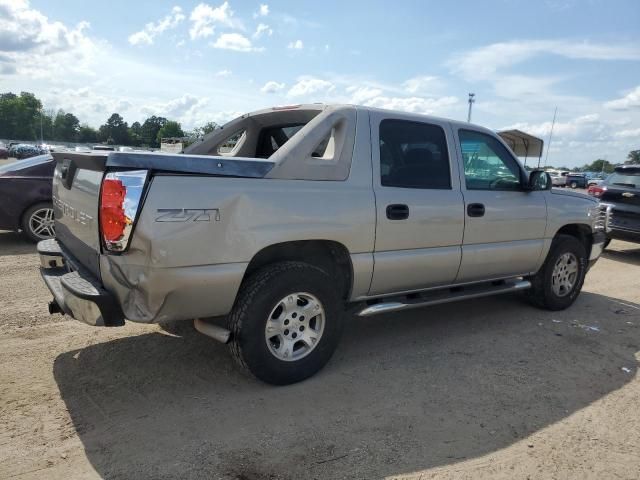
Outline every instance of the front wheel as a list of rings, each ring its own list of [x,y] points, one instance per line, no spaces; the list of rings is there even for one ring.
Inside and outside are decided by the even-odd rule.
[[[532,287],[527,293],[528,298],[536,306],[550,310],[562,310],[568,308],[576,299],[581,291],[586,273],[587,263],[586,247],[576,237],[565,235],[559,235],[554,239],[547,257],[541,269],[534,275],[530,279]]]
[[[578,186],[577,182],[571,182],[570,185],[571,188],[574,189],[578,187]]]
[[[336,348],[342,331],[342,302],[340,296],[328,274],[319,268],[302,262],[282,262],[266,266],[252,275],[245,283],[228,318],[229,328],[232,333],[230,347],[232,355],[239,365],[264,382],[279,385],[291,384],[306,379],[320,370],[329,360]]]

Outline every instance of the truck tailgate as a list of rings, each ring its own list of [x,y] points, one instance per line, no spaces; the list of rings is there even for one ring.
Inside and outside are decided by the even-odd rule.
[[[99,196],[101,183],[106,164],[107,154],[96,154],[54,153],[56,164],[53,180],[52,194],[54,209],[56,236],[63,246],[72,251],[74,257],[99,278],[99,258],[100,247],[98,218]]]

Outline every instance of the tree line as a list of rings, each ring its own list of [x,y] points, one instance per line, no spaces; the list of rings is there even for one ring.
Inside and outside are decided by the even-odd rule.
[[[79,120],[74,114],[61,110],[43,110],[42,102],[32,93],[22,92],[18,95],[11,92],[0,94],[0,138],[39,141],[53,141],[87,143],[101,143],[139,147],[159,147],[161,138],[174,137],[187,137],[198,138],[220,127],[213,121],[185,133],[179,122],[155,115],[149,117],[142,123],[136,121],[129,125],[120,114],[114,113],[97,129]]]

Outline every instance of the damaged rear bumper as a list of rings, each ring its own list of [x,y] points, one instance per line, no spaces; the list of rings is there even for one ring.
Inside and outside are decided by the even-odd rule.
[[[99,280],[91,273],[79,265],[68,252],[63,250],[60,245],[55,239],[40,241],[37,248],[41,263],[40,270],[44,281],[54,297],[53,301],[49,308],[51,314],[58,311],[75,319],[93,326],[124,326],[124,315],[115,298],[111,293],[104,289]]]

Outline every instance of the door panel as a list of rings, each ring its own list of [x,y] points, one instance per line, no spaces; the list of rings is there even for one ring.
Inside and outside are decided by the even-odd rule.
[[[371,112],[372,155],[377,219],[373,277],[369,295],[376,295],[426,288],[453,283],[461,261],[461,247],[464,228],[463,198],[459,188],[459,177],[455,155],[455,146],[448,123],[428,120],[416,122],[415,116],[392,113]],[[398,121],[392,129],[387,121]],[[418,139],[424,133],[427,141],[422,142]]]
[[[375,295],[398,291],[408,291],[428,286],[434,286],[451,284],[455,278],[460,264],[461,252],[459,246],[375,252],[375,272],[369,295]]]
[[[542,251],[547,219],[545,191],[523,191],[519,184],[526,174],[515,158],[495,135],[484,132],[462,129],[458,129],[456,133],[458,137],[457,150],[460,156],[466,217],[461,266],[456,282],[464,282],[530,273],[536,269]],[[471,204],[483,205],[485,211],[481,216],[471,215],[467,210]]]

